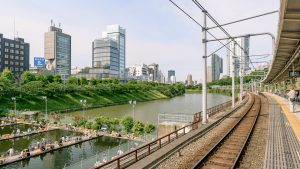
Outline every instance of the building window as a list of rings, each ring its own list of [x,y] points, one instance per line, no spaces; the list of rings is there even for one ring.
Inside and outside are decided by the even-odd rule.
[[[2,61],[1,57],[0,59],[0,63]]]
[[[5,52],[9,52],[9,49],[7,48],[5,48]]]
[[[24,63],[20,62],[20,66],[23,66],[23,64]]]
[[[20,68],[20,71],[23,71],[23,68]]]
[[[14,50],[12,49],[11,48],[10,53],[14,53]]]
[[[9,43],[5,42],[5,46],[9,46]]]
[[[9,55],[7,54],[5,54],[5,58],[9,58]]]
[[[0,52],[0,56],[2,54],[1,50]]]
[[[19,60],[19,56],[15,56],[15,59],[18,60]]]
[[[14,65],[14,62],[12,61],[10,61],[10,65]]]
[[[20,54],[23,55],[25,53],[22,51],[20,51]]]
[[[14,53],[19,54],[19,51],[17,50],[14,51],[16,52]]]
[[[19,63],[20,62],[15,62],[15,66],[16,64],[18,67]]]
[[[9,69],[6,65],[4,69],[6,70],[10,70]]]
[[[20,47],[17,43],[15,47],[18,48]]]
[[[21,55],[20,60],[24,60],[24,56],[23,58]]]
[[[22,48],[20,49],[24,49],[24,46],[23,45],[19,46]]]
[[[10,70],[13,71],[15,69],[12,67],[10,67]]]
[[[15,68],[15,71],[19,71],[19,68]]]
[[[16,46],[12,43],[10,45],[10,47],[14,48],[12,47]]]
[[[4,63],[7,65],[8,63],[8,61],[6,59]]]
[[[14,56],[12,55],[10,55],[10,59],[14,59]]]

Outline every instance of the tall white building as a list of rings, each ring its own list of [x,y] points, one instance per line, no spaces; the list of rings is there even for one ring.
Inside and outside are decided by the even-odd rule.
[[[231,41],[229,44],[229,49],[231,50],[227,50],[227,73],[231,78],[232,76],[234,71],[234,74],[236,77],[240,75],[240,67],[246,71],[250,70],[249,48],[249,37],[242,37],[240,38],[235,38],[235,40],[237,43],[236,45],[235,42]],[[243,50],[238,46],[240,46],[245,50]],[[233,52],[234,50],[235,54]]]
[[[209,66],[207,68],[207,82],[212,82],[212,68],[213,67]]]
[[[128,67],[128,77],[139,80],[143,81],[147,81],[148,79],[148,66],[145,64],[140,64],[138,65],[133,65],[135,66]]]
[[[187,85],[193,85],[194,84],[192,79],[192,75],[190,74],[188,74],[187,77]]]
[[[120,79],[123,80],[125,79],[125,74],[126,54],[126,30],[119,25],[115,24],[117,25],[111,25],[107,26],[107,30],[101,34],[103,38],[108,37],[113,39],[117,42],[118,46],[119,54],[119,71]]]

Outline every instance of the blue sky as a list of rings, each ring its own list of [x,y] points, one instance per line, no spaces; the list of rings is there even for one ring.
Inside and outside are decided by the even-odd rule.
[[[176,72],[177,79],[182,81],[186,79],[187,74],[192,74],[194,80],[200,80],[201,74],[201,58],[200,54],[201,44],[201,29],[178,10],[167,0],[50,0],[2,0],[0,8],[1,13],[0,18],[1,22],[0,31],[7,38],[13,38],[13,22],[15,17],[16,28],[17,34],[31,44],[31,64],[33,61],[33,57],[43,56],[44,50],[44,34],[48,29],[52,18],[56,24],[61,23],[63,31],[72,36],[72,66],[91,66],[92,55],[91,44],[93,40],[101,36],[101,32],[105,30],[107,24],[118,24],[125,28],[127,32],[126,57],[126,66],[143,63],[150,64],[154,62],[159,64],[165,75],[168,69],[174,69]],[[221,24],[227,22],[238,19],[279,9],[279,0],[228,0],[224,1],[216,0],[208,0],[210,1],[198,0]],[[249,33],[271,32],[276,35],[277,28],[278,14],[272,14],[272,15],[249,21],[225,27],[232,36]],[[258,37],[250,39],[250,54],[271,53],[270,39],[265,37]],[[173,0],[185,9],[199,21],[201,21],[201,11],[189,0]],[[208,53],[219,47],[219,43],[210,43],[208,46]],[[224,59],[224,65],[227,65],[225,49],[217,53]],[[219,31],[214,29],[213,33],[219,37],[226,37]],[[213,25],[210,21],[208,25]]]

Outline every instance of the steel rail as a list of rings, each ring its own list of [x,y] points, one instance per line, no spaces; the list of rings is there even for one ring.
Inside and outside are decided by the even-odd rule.
[[[218,149],[224,142],[242,122],[250,111],[251,111],[254,106],[256,101],[255,100],[257,99],[255,95],[254,97],[255,98],[248,109],[247,110],[246,112],[232,128],[218,141],[200,160],[196,161],[198,162],[191,168],[196,169],[201,168]],[[238,158],[240,158],[240,156],[245,148],[245,146],[249,139],[249,134],[247,138],[246,138],[242,148],[237,157]],[[260,109],[261,105],[260,105],[259,106],[259,110],[256,116],[255,120],[252,125],[250,133],[252,132],[256,123],[256,120],[258,116]],[[234,162],[233,166],[236,166],[238,161],[237,158]],[[253,94],[251,95],[253,96]],[[260,104],[260,101],[259,103]]]

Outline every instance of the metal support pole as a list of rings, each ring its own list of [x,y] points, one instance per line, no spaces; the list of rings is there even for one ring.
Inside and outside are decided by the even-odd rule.
[[[242,64],[240,64],[240,99],[238,100],[242,101],[243,93],[243,83],[244,69],[244,63],[245,59],[244,58],[247,54],[247,52],[244,52],[244,56],[241,56],[240,58],[240,62],[242,62]]]
[[[202,11],[203,16],[202,27],[203,25],[202,32],[202,51],[201,49],[202,55],[202,61],[203,73],[202,77],[203,81],[202,86],[202,123],[205,124],[207,123],[207,90],[206,86],[207,80],[207,57],[206,59],[207,51],[207,45],[206,41],[207,37],[206,27],[207,29],[206,20],[206,15],[207,11]]]
[[[232,57],[232,64],[231,62],[232,66],[232,109],[235,105],[235,57],[236,56]],[[235,53],[235,43],[234,46],[234,50],[233,48],[234,51],[234,55]]]
[[[48,116],[47,107],[47,97],[45,101],[45,106],[46,116],[46,120],[48,120]]]

